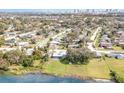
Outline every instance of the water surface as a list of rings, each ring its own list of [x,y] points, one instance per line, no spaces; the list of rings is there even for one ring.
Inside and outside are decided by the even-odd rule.
[[[44,74],[38,73],[35,74],[30,74],[20,75],[14,76],[16,75],[10,75],[8,76],[4,75],[0,76],[0,83],[94,83],[98,82],[98,83],[103,81],[88,80],[82,80],[74,78],[68,77],[58,77]],[[104,82],[106,82],[105,80]]]

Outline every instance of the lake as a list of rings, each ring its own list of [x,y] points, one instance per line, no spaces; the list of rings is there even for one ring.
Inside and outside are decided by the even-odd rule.
[[[82,80],[74,78],[68,77],[58,77],[44,74],[38,73],[34,73],[36,74],[32,74],[18,75],[8,75],[10,76],[6,75],[1,75],[0,78],[0,83],[103,83],[108,82],[106,83],[110,83],[113,81],[105,81],[97,80],[99,81],[93,80]]]

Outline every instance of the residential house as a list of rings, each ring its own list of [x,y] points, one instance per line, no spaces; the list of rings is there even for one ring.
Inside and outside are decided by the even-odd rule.
[[[17,35],[17,32],[5,32],[4,35],[6,37],[13,37]]]
[[[23,39],[26,38],[31,38],[36,35],[36,32],[34,30],[33,32],[29,32],[18,35],[18,37]]]
[[[25,47],[29,46],[29,42],[17,42],[16,45],[18,46]]]
[[[124,35],[124,31],[117,31],[116,33],[116,37],[117,35],[118,37],[122,35]]]
[[[50,50],[49,52],[49,56],[51,56],[53,58],[60,58],[67,55],[67,50],[57,49],[53,50]]]
[[[117,45],[124,45],[124,35],[121,36],[114,39],[114,44]]]
[[[57,41],[54,40],[49,43],[52,45],[59,45],[60,43],[61,42]]]
[[[98,46],[105,48],[111,49],[112,47],[112,43],[108,42],[100,42],[100,45]]]
[[[14,38],[6,40],[5,41],[5,45],[7,45],[12,46],[16,44],[16,39]]]
[[[112,46],[111,39],[107,37],[109,36],[105,34],[101,37],[99,46],[105,48],[112,48]]]
[[[79,48],[80,45],[78,44],[72,44],[67,46],[69,47],[67,48]]]
[[[28,48],[30,49],[26,49],[26,55],[30,55],[29,56],[33,54],[34,49],[32,48]]]

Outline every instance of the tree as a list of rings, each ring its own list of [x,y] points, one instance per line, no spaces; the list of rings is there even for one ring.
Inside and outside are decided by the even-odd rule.
[[[53,39],[51,37],[49,41],[52,41]]]
[[[42,31],[38,31],[37,33],[36,31],[36,35],[42,35]]]
[[[0,59],[2,59],[4,54],[1,50],[0,53]]]
[[[14,20],[13,25],[14,23],[14,27],[16,31],[24,30],[25,27],[24,24],[23,20],[19,19],[15,19],[17,20]]]
[[[42,55],[41,51],[39,50],[35,50],[33,53],[33,58],[34,60],[38,60],[41,59]]]
[[[0,35],[4,33],[4,32],[7,28],[6,23],[5,23],[1,21],[0,24]]]
[[[81,48],[82,47],[86,47],[87,42],[91,40],[87,37],[83,37],[82,40],[81,38],[79,42],[78,42]]]
[[[36,44],[36,39],[31,39],[31,44]]]
[[[4,71],[8,70],[8,66],[9,66],[7,62],[5,62],[7,61],[1,58],[0,59],[0,70],[6,70]]]
[[[45,62],[49,60],[49,57],[47,53],[42,57],[42,61]]]
[[[22,53],[22,52],[18,50],[13,50],[15,51],[10,51],[5,53],[3,56],[4,60],[5,59],[12,64],[18,64],[20,62],[21,56],[21,55],[25,55],[23,54]]]
[[[58,35],[59,31],[59,30],[55,30],[55,31]]]
[[[23,58],[22,63],[21,61],[22,66],[27,67],[32,66],[33,60],[32,58],[26,56],[26,57]]]
[[[121,45],[121,47],[124,51],[124,45]]]
[[[88,64],[89,63],[89,59],[93,57],[94,56],[93,53],[91,53],[88,49],[84,48],[79,48],[81,49],[68,49],[67,51],[67,55],[59,60],[62,61],[60,62],[67,64],[71,63],[74,64]]]
[[[42,51],[45,53],[49,52],[48,51],[49,43],[46,44],[48,45],[43,48],[41,48],[41,52]]]
[[[5,40],[3,36],[1,37],[0,38],[0,46],[4,44]]]
[[[79,34],[79,32],[74,30],[73,32],[67,34],[66,38],[64,38],[62,39],[63,43],[63,46],[67,48],[68,48],[68,45],[74,43],[74,39],[75,40],[78,38]]]

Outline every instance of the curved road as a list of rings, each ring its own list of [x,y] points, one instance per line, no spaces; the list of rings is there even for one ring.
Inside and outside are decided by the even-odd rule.
[[[122,51],[109,50],[97,50],[97,49],[93,47],[93,45],[95,41],[95,39],[98,33],[101,31],[102,27],[98,27],[91,37],[90,40],[93,42],[89,42],[87,43],[88,47],[87,45],[88,49],[89,49],[93,52],[107,54],[109,54],[114,52],[115,53],[119,53],[117,54],[121,53],[120,54],[124,53],[124,51],[120,52]]]

